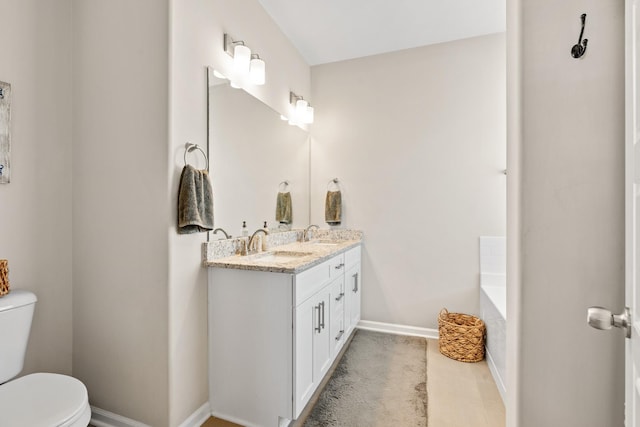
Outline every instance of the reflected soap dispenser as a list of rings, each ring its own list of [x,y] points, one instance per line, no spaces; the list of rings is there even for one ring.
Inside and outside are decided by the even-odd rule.
[[[244,237],[248,237],[248,230],[246,225],[246,221],[243,221],[242,228],[242,236]]]
[[[268,227],[267,225],[267,221],[264,221],[263,228],[263,229],[265,233],[263,237],[262,238],[262,251],[268,251],[268,246],[267,237],[269,233]]]

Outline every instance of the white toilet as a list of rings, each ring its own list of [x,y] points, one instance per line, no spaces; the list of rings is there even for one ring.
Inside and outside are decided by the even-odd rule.
[[[30,374],[15,380],[9,381],[22,371],[35,304],[37,299],[33,293],[22,290],[14,290],[0,299],[0,426],[7,427],[85,427],[90,423],[91,414],[86,387],[77,379],[63,375],[47,373]]]

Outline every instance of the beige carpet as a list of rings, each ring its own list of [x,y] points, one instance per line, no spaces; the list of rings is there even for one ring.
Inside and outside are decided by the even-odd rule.
[[[304,427],[377,427],[404,426],[427,427],[426,358],[426,340],[421,338],[387,334],[362,330],[357,330],[351,343],[319,397],[310,414],[304,423]]]

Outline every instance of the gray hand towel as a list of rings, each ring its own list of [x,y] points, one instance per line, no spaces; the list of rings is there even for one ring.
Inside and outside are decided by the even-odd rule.
[[[333,225],[337,225],[341,224],[341,210],[342,204],[340,191],[328,191],[326,195],[325,204],[325,220],[328,224]]]
[[[278,192],[277,196],[276,215],[276,221],[282,224],[291,224],[292,220],[292,201],[290,192]]]
[[[213,197],[211,184],[209,178],[208,171],[204,170],[199,170],[190,165],[186,165],[183,170],[180,179],[178,201],[178,234],[189,234],[213,230]]]

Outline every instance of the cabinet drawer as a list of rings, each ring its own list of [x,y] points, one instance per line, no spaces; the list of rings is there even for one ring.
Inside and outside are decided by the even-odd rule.
[[[332,260],[328,260],[301,273],[294,276],[294,306],[298,305],[313,295],[325,285],[328,283],[331,277],[330,272],[332,266],[331,263]]]
[[[353,248],[344,253],[344,257],[345,269],[349,269],[361,262],[361,245]]]
[[[343,310],[345,301],[345,280],[343,276],[342,276],[335,279],[331,284],[329,289],[331,298],[330,299],[331,312],[332,314]]]
[[[330,264],[330,277],[333,278],[343,275],[345,267],[344,254],[339,254],[328,261]]]

